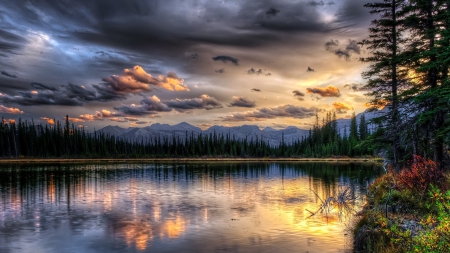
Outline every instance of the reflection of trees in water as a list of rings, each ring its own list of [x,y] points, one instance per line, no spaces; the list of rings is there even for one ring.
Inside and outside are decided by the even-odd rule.
[[[368,164],[338,163],[210,163],[168,164],[161,164],[77,165],[39,166],[18,165],[0,169],[0,213],[0,222],[5,225],[3,229],[11,228],[13,222],[23,220],[34,221],[34,223],[13,223],[22,228],[11,233],[23,233],[28,229],[33,232],[37,223],[41,232],[60,227],[67,221],[69,229],[74,233],[97,226],[104,221],[112,233],[117,235],[129,246],[133,245],[138,249],[145,249],[154,238],[176,238],[183,234],[198,212],[203,214],[202,219],[208,220],[211,215],[221,216],[220,211],[214,208],[214,212],[210,212],[208,206],[196,201],[196,196],[202,197],[210,191],[220,197],[231,199],[233,217],[242,217],[255,209],[255,200],[268,205],[276,203],[282,214],[290,211],[294,223],[301,223],[305,217],[303,204],[309,197],[307,192],[300,192],[295,184],[301,177],[307,184],[306,189],[311,188],[321,196],[330,196],[339,189],[339,185],[349,185],[353,194],[363,189],[367,181],[373,180],[376,166]],[[152,203],[140,204],[139,196],[144,187],[152,187],[148,200]],[[281,183],[270,189],[263,188],[266,183],[281,179]],[[174,197],[170,194],[181,192],[193,193],[188,198]],[[249,180],[260,184],[257,190],[254,185],[248,184]],[[158,198],[166,198],[166,203],[159,203]],[[99,216],[100,212],[106,215]]]

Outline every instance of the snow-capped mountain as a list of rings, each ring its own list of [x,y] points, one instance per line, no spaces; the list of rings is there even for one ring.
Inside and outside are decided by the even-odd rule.
[[[215,125],[203,131],[201,128],[183,122],[176,125],[172,125],[156,123],[146,127],[140,128],[131,127],[129,128],[122,128],[118,126],[107,126],[97,131],[131,141],[143,141],[145,142],[158,139],[163,140],[167,138],[170,142],[174,138],[178,139],[182,141],[193,135],[196,136],[200,134],[211,136],[215,134],[219,137],[223,135],[226,139],[227,135],[232,139],[243,139],[247,138],[248,141],[255,140],[262,140],[272,145],[279,145],[284,137],[284,143],[289,144],[307,136],[310,129],[300,129],[294,126],[290,126],[284,129],[276,129],[269,127],[262,129],[255,125],[246,125],[231,127],[221,126]],[[336,121],[341,136],[345,133],[349,134],[350,119],[340,119]],[[364,112],[366,122],[380,114],[376,112]],[[359,124],[362,113],[355,116]]]

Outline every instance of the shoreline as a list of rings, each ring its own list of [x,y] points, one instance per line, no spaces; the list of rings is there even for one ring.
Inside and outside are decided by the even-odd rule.
[[[19,158],[17,159],[0,159],[0,164],[27,164],[50,163],[77,163],[81,164],[96,163],[138,163],[161,162],[362,162],[379,163],[384,160],[381,158],[121,158],[81,158],[77,159],[67,158],[50,158],[46,159],[36,158],[37,159],[29,158]]]

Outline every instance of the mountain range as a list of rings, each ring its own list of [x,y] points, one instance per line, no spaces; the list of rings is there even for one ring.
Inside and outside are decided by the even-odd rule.
[[[192,135],[196,136],[200,134],[206,135],[215,134],[219,136],[223,135],[225,138],[228,134],[232,138],[238,139],[259,140],[263,140],[273,146],[281,144],[283,136],[285,144],[290,144],[308,135],[309,129],[301,129],[294,126],[290,126],[284,129],[276,129],[269,127],[262,129],[255,125],[246,125],[230,127],[215,125],[205,130],[185,122],[183,122],[175,125],[172,125],[156,123],[149,126],[140,128],[134,127],[124,128],[117,126],[107,126],[97,131],[107,134],[113,135],[119,138],[132,141],[143,141],[145,142],[159,138],[163,141],[166,137],[170,142],[173,137],[182,140]],[[337,125],[341,135],[349,134],[349,127],[352,119],[337,119]],[[364,112],[367,123],[371,119],[377,116],[378,112]],[[356,118],[358,124],[363,113],[359,113]],[[372,127],[369,124],[369,132]]]

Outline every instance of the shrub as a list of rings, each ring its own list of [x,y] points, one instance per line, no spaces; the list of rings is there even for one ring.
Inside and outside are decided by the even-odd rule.
[[[398,185],[404,189],[409,189],[416,193],[420,194],[421,196],[425,196],[428,192],[430,188],[430,183],[440,188],[444,187],[445,180],[445,176],[443,172],[437,168],[436,163],[429,159],[427,160],[420,156],[415,155],[414,158],[415,162],[411,164],[409,169],[403,169],[397,176]]]
[[[438,189],[431,186],[431,189],[429,193],[430,196],[433,200],[433,204],[436,209],[437,207],[437,216],[435,217],[430,215],[421,223],[426,229],[419,235],[414,238],[415,243],[414,248],[415,252],[449,252],[450,238],[450,191],[443,193]]]

